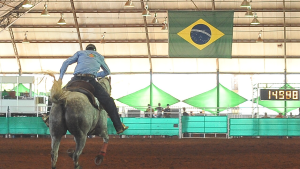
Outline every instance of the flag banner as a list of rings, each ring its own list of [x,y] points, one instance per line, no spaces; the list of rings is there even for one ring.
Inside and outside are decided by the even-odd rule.
[[[168,11],[169,23],[169,56],[174,58],[178,57],[183,58],[231,58],[232,52],[233,23],[234,11]]]

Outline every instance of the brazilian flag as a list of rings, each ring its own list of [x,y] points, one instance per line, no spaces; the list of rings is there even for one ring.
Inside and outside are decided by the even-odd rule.
[[[231,58],[232,52],[233,21],[234,11],[168,11],[169,19],[169,56],[174,58],[178,57],[195,58]]]

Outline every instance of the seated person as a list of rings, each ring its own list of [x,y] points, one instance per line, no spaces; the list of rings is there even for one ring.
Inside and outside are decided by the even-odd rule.
[[[162,117],[163,108],[162,108],[160,103],[158,103],[158,107],[154,108],[157,110],[157,117],[160,118]]]
[[[275,118],[284,118],[282,114],[283,113],[279,113]]]
[[[189,115],[186,111],[186,109],[187,108],[183,107],[183,116],[189,116]]]
[[[264,115],[262,118],[271,118],[267,115],[266,111]]]
[[[190,113],[190,116],[194,116],[194,114],[192,110]]]
[[[148,106],[148,107],[145,112],[145,117],[150,117],[150,112],[154,113],[153,107],[152,109],[149,103]],[[146,114],[146,112],[147,112],[147,113]]]
[[[164,117],[166,118],[170,118],[170,113],[165,113],[167,112],[171,112],[171,110],[169,106],[169,104],[167,104],[167,106],[164,110]]]
[[[290,112],[290,114],[288,118],[295,118],[292,114],[292,112]]]

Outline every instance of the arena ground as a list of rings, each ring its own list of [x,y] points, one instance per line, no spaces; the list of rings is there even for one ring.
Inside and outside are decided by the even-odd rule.
[[[103,162],[100,166],[96,166],[93,161],[102,144],[102,140],[99,136],[95,138],[89,138],[79,161],[81,165],[84,169],[145,169],[149,168],[162,169],[236,169],[255,169],[259,168],[268,169],[275,169],[279,168],[290,169],[296,169],[300,168],[299,152],[300,148],[300,138],[296,137],[287,139],[275,137],[266,138],[236,138],[232,139],[216,138],[200,138],[194,139],[163,138],[159,137],[153,138],[115,138],[111,137],[107,154]],[[44,169],[51,168],[51,163],[50,154],[51,148],[50,144],[51,142],[50,138],[33,137],[19,138],[4,138],[0,137],[0,143],[1,147],[0,152],[0,169]],[[70,136],[62,139],[57,165],[57,169],[73,169],[73,163],[71,159],[67,154],[67,149],[74,147],[75,143]]]

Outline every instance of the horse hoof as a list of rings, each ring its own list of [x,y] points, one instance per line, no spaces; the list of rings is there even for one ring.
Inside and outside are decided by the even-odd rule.
[[[72,158],[73,158],[74,150],[75,149],[68,149],[67,152],[68,156]]]
[[[76,165],[74,169],[82,169],[82,168],[79,164],[77,167]]]
[[[99,166],[102,162],[104,158],[104,156],[102,155],[97,155],[95,158],[94,163],[95,161],[95,164]]]

